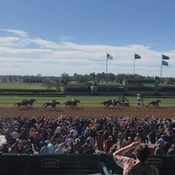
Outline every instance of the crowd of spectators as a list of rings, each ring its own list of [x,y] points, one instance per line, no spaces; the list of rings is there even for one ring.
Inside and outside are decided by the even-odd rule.
[[[113,154],[116,150],[132,143],[132,142],[147,143],[151,150],[152,155],[171,155],[175,154],[175,118],[169,119],[160,118],[153,116],[147,116],[143,119],[139,119],[136,117],[130,116],[121,118],[114,116],[95,118],[94,117],[88,118],[78,117],[74,118],[70,116],[65,116],[61,115],[56,118],[45,117],[41,118],[34,117],[32,118],[24,118],[18,117],[10,118],[0,117],[0,131],[2,135],[5,135],[7,143],[3,145],[2,150],[3,153],[14,153],[37,154],[92,154],[102,152],[106,154]]]

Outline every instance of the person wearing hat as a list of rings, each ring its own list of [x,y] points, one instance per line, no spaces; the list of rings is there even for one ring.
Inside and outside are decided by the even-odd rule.
[[[83,153],[83,148],[79,138],[77,137],[75,140],[75,142],[73,144],[74,151],[79,154],[82,153]]]

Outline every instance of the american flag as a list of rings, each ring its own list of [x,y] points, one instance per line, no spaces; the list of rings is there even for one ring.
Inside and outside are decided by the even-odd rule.
[[[113,60],[113,56],[112,56],[109,54],[107,54],[107,59]]]

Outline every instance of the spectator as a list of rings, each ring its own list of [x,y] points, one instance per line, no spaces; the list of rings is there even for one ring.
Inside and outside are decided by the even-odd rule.
[[[63,150],[63,154],[69,154],[69,149],[68,145],[64,145]]]
[[[87,139],[88,135],[89,137],[90,131],[89,127],[85,127],[87,128],[85,129],[83,134],[86,139]]]
[[[91,136],[91,132],[87,138],[87,141],[88,139],[90,143],[93,147],[95,150],[95,141],[93,137]]]
[[[175,155],[175,146],[174,143],[171,147],[170,149],[169,147],[169,149],[166,154],[166,155],[170,156],[171,155]]]
[[[85,144],[82,146],[83,148],[84,153],[87,154],[91,153],[91,155],[94,151],[94,149],[92,145],[91,145],[89,140],[87,140]]]
[[[125,139],[124,138],[121,148],[127,146],[126,142],[128,141]]]
[[[35,139],[35,132],[33,127],[32,126],[29,132],[29,137],[30,141],[33,146],[36,152],[37,149]]]
[[[141,138],[139,133],[137,133],[135,138],[134,139],[135,142],[141,143]]]
[[[40,149],[40,153],[41,155],[48,154],[49,154],[49,148],[47,146],[48,144],[46,140],[44,143],[44,146]]]
[[[124,133],[124,130],[120,131],[118,136],[119,142],[119,148],[122,148],[123,142],[126,137]]]
[[[130,145],[133,141],[132,141],[130,136],[129,136],[127,141],[126,139],[126,145]]]
[[[151,144],[155,144],[156,142],[156,135],[155,130],[153,130],[149,133],[149,137]]]
[[[165,143],[163,147],[162,147],[164,151],[165,155],[167,152],[170,148],[170,143],[165,141]]]
[[[104,147],[104,139],[103,130],[99,130],[101,131],[97,131],[97,148],[101,151],[103,151]]]
[[[110,135],[109,130],[105,129],[104,132],[104,140],[107,140],[108,139]]]
[[[170,136],[169,125],[167,121],[164,125],[164,132],[166,136]]]
[[[65,143],[68,147],[72,141],[73,144],[74,140],[73,133],[72,131],[71,134],[66,138]]]
[[[163,147],[165,144],[164,135],[160,135],[162,136],[157,140],[157,144],[161,146],[159,147]]]
[[[108,153],[110,149],[113,145],[112,136],[109,136],[107,140],[105,140],[105,149],[106,153]]]
[[[23,150],[23,142],[24,141],[20,140],[17,142],[17,152],[20,153],[24,153]]]
[[[61,126],[59,124],[56,128],[54,133],[56,134],[54,135],[60,136],[61,134]]]
[[[15,140],[20,137],[19,136],[18,128],[14,128],[16,129],[11,133],[12,138]]]
[[[47,141],[48,145],[47,143],[47,146],[49,150],[49,154],[54,154],[54,142],[52,138],[50,143],[49,141],[49,144]]]
[[[133,143],[125,147],[120,149],[113,153],[113,155],[114,159],[118,166],[120,166],[123,170],[123,174],[130,174],[135,175],[139,174],[152,175],[159,175],[159,173],[158,169],[154,166],[146,164],[146,161],[150,155],[150,151],[147,145],[145,144],[140,144],[136,142],[133,142]],[[136,159],[129,157],[126,156],[126,153],[129,151],[133,150],[134,148],[134,154]]]
[[[155,149],[154,155],[165,155],[165,153],[161,145],[159,143],[158,145]]]
[[[141,133],[142,143],[148,143],[148,137],[147,139],[148,129],[147,127],[144,123]]]
[[[79,138],[77,138],[76,137],[75,142],[73,145],[75,152],[80,154],[83,153],[83,148]]]
[[[76,130],[74,126],[70,131],[70,135],[71,133],[74,139],[78,134],[77,130]]]
[[[69,154],[74,154],[75,152],[74,147],[74,143],[72,141],[69,146]]]
[[[54,147],[54,154],[63,154],[63,149],[65,145],[65,143],[63,142],[57,141],[57,142]]]
[[[109,154],[113,154],[116,150],[117,152],[118,146],[117,148],[117,144],[114,144],[110,149],[108,153]]]
[[[81,144],[84,145],[86,141],[86,137],[83,135],[83,131],[79,137]]]
[[[22,128],[21,131],[21,133],[20,133],[18,138],[21,140],[28,139],[29,137],[29,135],[26,128]]]
[[[112,139],[114,144],[117,144],[118,138],[118,133],[116,129],[113,129],[112,135]]]

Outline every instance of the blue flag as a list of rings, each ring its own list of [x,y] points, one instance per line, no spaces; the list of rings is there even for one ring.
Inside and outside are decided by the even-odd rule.
[[[168,56],[164,55],[162,55],[162,59],[165,60],[169,60],[170,58]]]
[[[162,59],[162,65],[166,66],[170,66],[169,65],[167,61],[163,61]]]
[[[141,59],[141,56],[137,54],[135,54],[134,57],[136,59]]]

